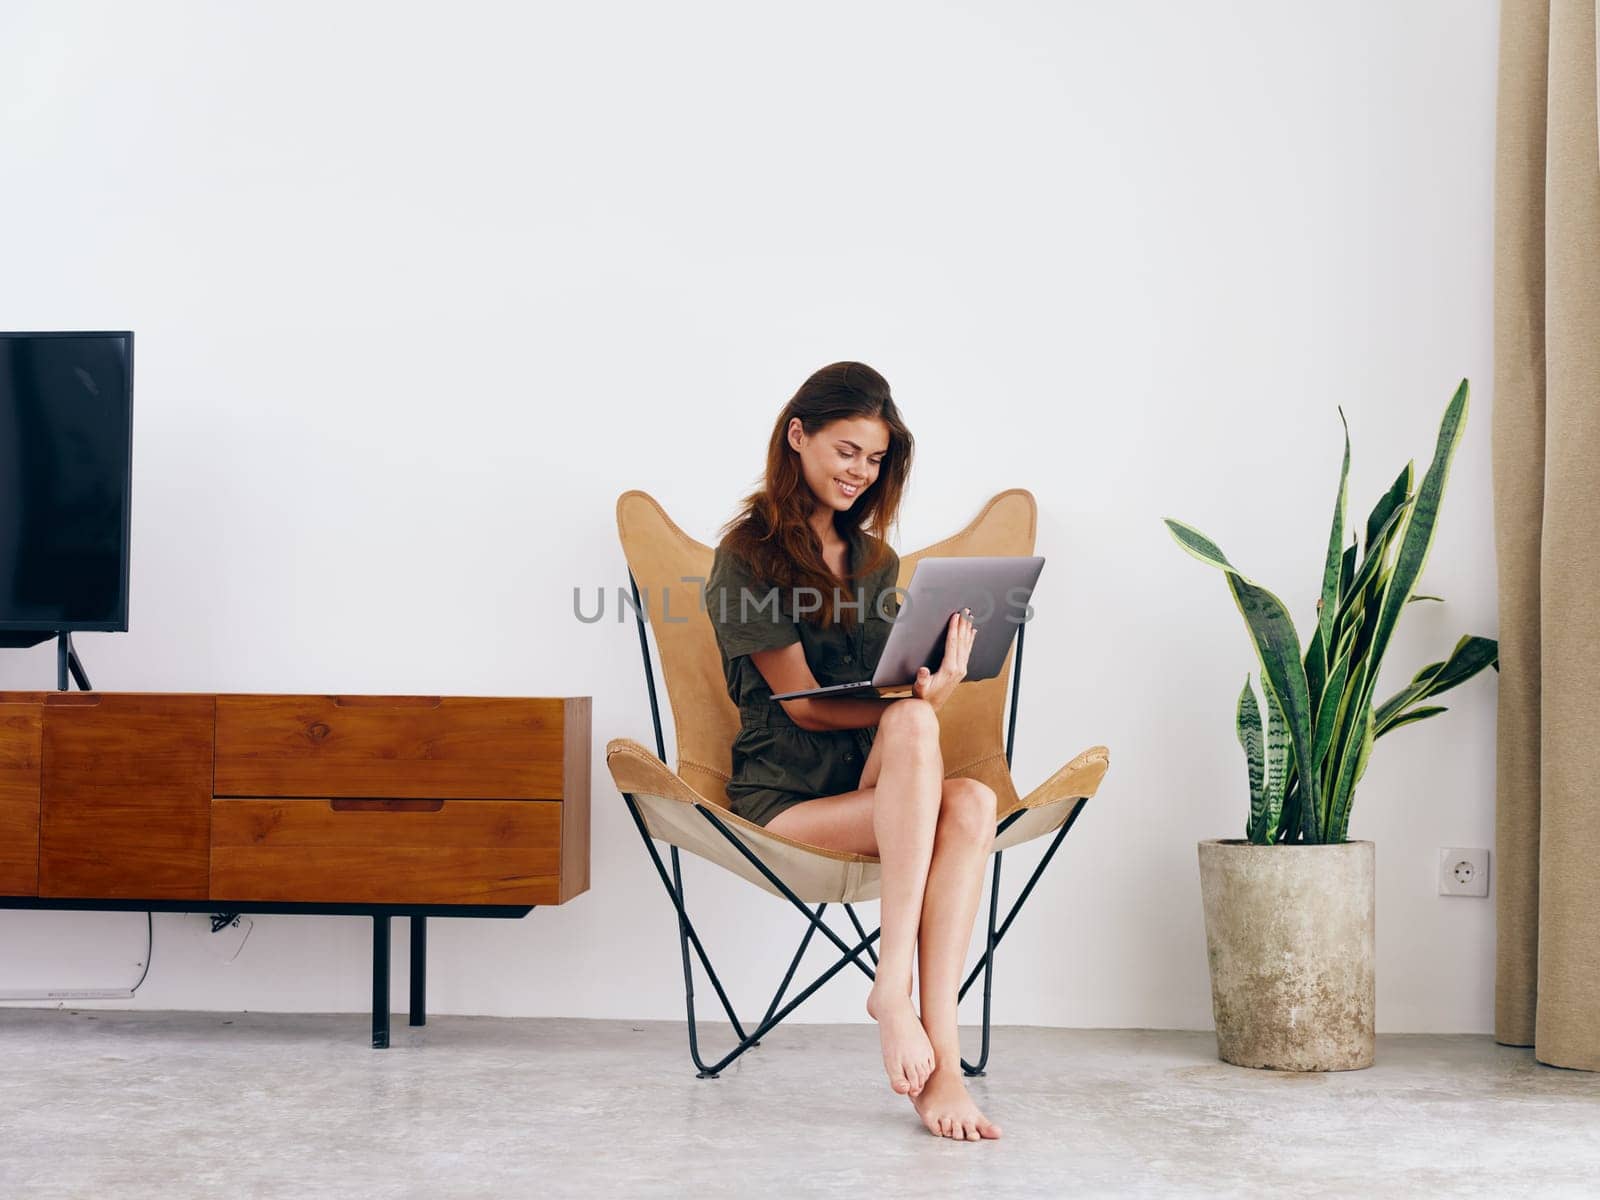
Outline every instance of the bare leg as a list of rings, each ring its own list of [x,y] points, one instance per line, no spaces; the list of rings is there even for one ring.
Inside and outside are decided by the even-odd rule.
[[[993,844],[996,825],[996,797],[991,787],[970,779],[946,779],[921,916],[919,950],[922,1019],[935,1051],[937,1068],[913,1103],[930,1132],[960,1140],[976,1141],[1000,1136],[1002,1131],[981,1113],[967,1092],[961,1070],[957,1017],[957,997],[981,895],[985,865]]]
[[[880,861],[882,939],[876,981],[867,999],[868,1012],[879,1023],[885,1070],[894,1091],[916,1095],[935,1066],[933,1047],[910,999],[912,967],[944,783],[937,713],[925,701],[907,698],[885,707],[875,742],[862,776],[863,787],[855,792],[798,803],[772,819],[768,828],[811,844],[877,855]],[[870,807],[870,829],[863,828]]]
[[[1000,1128],[987,1120],[972,1102],[961,1075],[955,1013],[960,977],[981,897],[983,872],[995,830],[995,803],[992,790],[971,780],[953,779],[942,781],[940,809],[919,922],[923,1025],[935,1050],[936,1066],[923,1087],[910,1093],[927,1129],[942,1136],[990,1138],[1000,1136]],[[775,817],[768,827],[811,844],[870,855],[878,853],[874,830],[875,786],[884,742],[880,737],[863,772],[861,790],[798,804]]]

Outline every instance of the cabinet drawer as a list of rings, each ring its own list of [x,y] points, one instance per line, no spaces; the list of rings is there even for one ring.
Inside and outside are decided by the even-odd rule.
[[[0,703],[0,896],[36,896],[38,892],[38,861],[40,816],[41,710],[37,704]]]
[[[52,898],[203,899],[207,896],[214,703],[211,695],[70,692],[47,695],[42,708],[39,895]]]
[[[561,803],[485,800],[349,800],[325,797],[298,799],[215,798],[212,802],[211,894],[216,900],[420,904],[554,904],[560,901]]]
[[[216,699],[216,797],[358,797],[457,799],[561,800],[568,792],[570,770],[563,755],[572,706],[581,701],[558,698],[515,698],[221,695]]]

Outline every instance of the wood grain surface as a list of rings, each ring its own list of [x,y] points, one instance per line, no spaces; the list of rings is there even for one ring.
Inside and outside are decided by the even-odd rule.
[[[35,896],[38,892],[42,708],[34,703],[0,703],[0,896]]]
[[[214,700],[210,695],[137,693],[63,693],[47,697],[43,706],[39,896],[57,898],[205,899],[208,891]]]
[[[334,809],[332,799],[215,799],[212,803],[211,893],[218,899],[344,903],[553,904],[559,900],[562,804],[551,802],[448,800],[435,810]]]
[[[380,697],[218,695],[215,795],[223,797],[359,797],[560,800],[564,789],[563,736],[566,702],[557,698]]]

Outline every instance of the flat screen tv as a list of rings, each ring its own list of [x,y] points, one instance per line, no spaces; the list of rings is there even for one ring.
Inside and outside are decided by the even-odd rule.
[[[132,423],[133,333],[127,332],[0,333],[0,644],[27,645],[57,631],[127,631],[128,625]]]

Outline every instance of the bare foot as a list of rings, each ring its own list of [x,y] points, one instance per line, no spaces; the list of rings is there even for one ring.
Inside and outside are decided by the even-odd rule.
[[[898,1093],[917,1096],[936,1066],[932,1046],[908,995],[889,994],[874,985],[867,998],[867,1010],[879,1026],[884,1066],[892,1089]]]
[[[913,1096],[912,1103],[928,1130],[938,1136],[971,1141],[1000,1138],[1002,1130],[980,1112],[967,1091],[959,1066],[946,1066],[941,1063],[932,1073],[919,1095]]]

